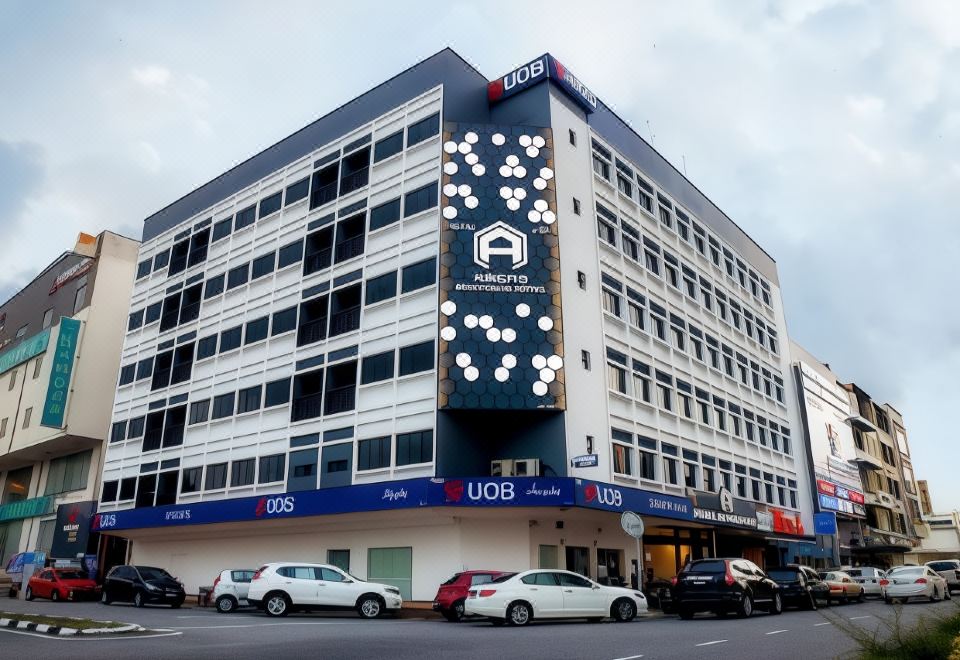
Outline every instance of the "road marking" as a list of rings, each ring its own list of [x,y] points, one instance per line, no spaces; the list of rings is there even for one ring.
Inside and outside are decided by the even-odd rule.
[[[312,626],[335,625],[364,625],[365,622],[355,621],[303,621],[301,622],[288,622],[268,623],[248,624],[201,626],[178,626],[174,628],[178,630],[215,629],[247,628],[258,627],[289,626]],[[392,622],[381,622],[381,624],[396,623],[404,623],[404,621],[396,621]]]
[[[784,629],[780,630],[777,630],[765,633],[767,635],[773,635],[788,632],[788,630]]]
[[[81,641],[88,642],[117,641],[136,639],[153,638],[173,636],[181,636],[183,632],[166,632],[158,634],[119,634],[101,637],[91,637],[71,636],[67,637],[23,631],[19,631],[11,629],[0,628],[0,632],[18,635],[22,635],[35,637],[52,641],[71,642]]]
[[[621,658],[617,658],[613,660],[634,660],[645,657],[642,655],[633,655],[631,656],[626,656]]]
[[[728,642],[728,640],[724,639],[722,640],[718,640],[697,644],[694,646],[699,647],[700,647],[713,645]]]
[[[822,622],[824,623],[820,623],[814,624],[814,627],[830,625],[832,625],[832,623],[830,622]]]
[[[862,616],[850,617],[850,620],[856,620],[861,619],[872,618],[872,615],[866,615]]]

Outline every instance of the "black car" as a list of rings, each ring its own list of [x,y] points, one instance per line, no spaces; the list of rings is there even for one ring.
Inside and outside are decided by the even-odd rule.
[[[771,614],[781,614],[783,603],[779,585],[768,577],[759,567],[745,559],[733,558],[729,559],[704,559],[691,562],[681,570],[671,591],[672,606],[682,619],[692,619],[697,612],[713,612],[719,616],[734,613],[741,617],[750,617],[755,608],[765,609]]]
[[[180,608],[186,597],[183,585],[163,569],[149,566],[115,566],[106,576],[103,587],[102,601],[105,605],[114,602],[131,602],[137,607],[142,607],[148,603],[167,604],[174,608]]]
[[[806,566],[790,564],[784,567],[770,569],[767,573],[768,577],[780,585],[780,591],[784,606],[796,606],[802,609],[817,610],[817,601],[829,603],[830,589],[815,570]]]

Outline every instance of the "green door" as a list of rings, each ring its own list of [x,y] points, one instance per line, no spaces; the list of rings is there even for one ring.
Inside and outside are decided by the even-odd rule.
[[[372,582],[378,582],[399,588],[403,600],[411,600],[412,566],[412,547],[397,547],[395,548],[369,548],[368,553],[368,562],[367,579]]]

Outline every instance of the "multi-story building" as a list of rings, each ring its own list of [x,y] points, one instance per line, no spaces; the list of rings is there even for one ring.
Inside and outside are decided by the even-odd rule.
[[[940,559],[957,559],[960,555],[960,512],[956,510],[947,513],[931,514],[925,515],[924,519],[929,528],[929,534],[922,539],[920,547],[916,548],[907,558],[910,563],[917,564]]]
[[[838,383],[838,378],[830,369],[799,345],[791,340],[790,349],[794,362],[794,371],[801,412],[804,446],[808,452],[811,482],[814,490],[813,508],[817,512],[834,514],[836,521],[836,534],[818,536],[819,545],[817,555],[828,566],[853,564],[850,541],[862,538],[864,525],[867,520],[866,501],[859,467],[852,423],[858,422],[856,411],[852,409],[848,393]]]
[[[106,231],[95,237],[81,233],[75,247],[57,258],[26,286],[0,306],[0,567],[16,552],[37,551],[66,560],[96,549],[87,545],[88,513],[99,493],[99,476],[105,442],[110,426],[113,398],[138,247],[137,242]],[[77,528],[57,531],[57,509],[64,504],[77,505],[73,523]],[[56,539],[66,542],[53,554]]]
[[[923,538],[930,532],[923,518],[920,494],[913,469],[910,453],[909,444],[902,415],[891,405],[887,403],[884,408],[890,423],[890,436],[895,440],[898,456],[903,499],[906,509],[906,524],[908,532],[914,538]]]
[[[919,502],[915,500],[916,489],[912,482],[913,498],[904,482],[904,475],[900,455],[910,456],[902,418],[891,406],[876,403],[866,392],[854,383],[844,385],[856,414],[851,420],[855,449],[855,459],[858,463],[866,498],[867,520],[862,536],[851,538],[851,551],[858,559],[895,565],[903,562],[903,555],[919,543],[912,506],[919,510]],[[895,414],[897,427],[891,417],[891,411]],[[895,427],[902,431],[895,437]],[[906,452],[898,447],[900,441]]]
[[[811,499],[796,410],[776,264],[754,241],[553,57],[545,55],[491,83],[447,49],[341,107],[146,219],[94,528],[129,542],[134,561],[168,566],[194,590],[222,567],[293,558],[330,561],[366,577],[398,585],[407,599],[428,600],[441,579],[465,567],[566,567],[600,578],[629,578],[636,546],[620,529],[619,514],[629,508],[645,518],[643,573],[669,577],[689,558],[733,553],[769,563],[796,559],[810,541]]]
[[[933,514],[933,507],[927,480],[918,480],[917,485],[921,508],[921,512],[923,516],[927,516]]]

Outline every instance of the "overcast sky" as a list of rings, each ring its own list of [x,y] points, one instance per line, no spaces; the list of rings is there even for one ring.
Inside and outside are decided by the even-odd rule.
[[[143,218],[319,116],[448,45],[491,79],[549,50],[675,164],[684,167],[691,179],[778,261],[790,334],[838,373],[904,413],[918,477],[929,479],[936,509],[960,508],[959,449],[952,423],[960,399],[960,314],[956,301],[960,227],[956,216],[960,180],[960,2],[731,1],[727,2],[476,2],[392,3],[270,2],[72,3],[5,0],[0,6],[0,298],[4,300],[73,242],[78,231],[96,233],[105,227],[139,239]]]

